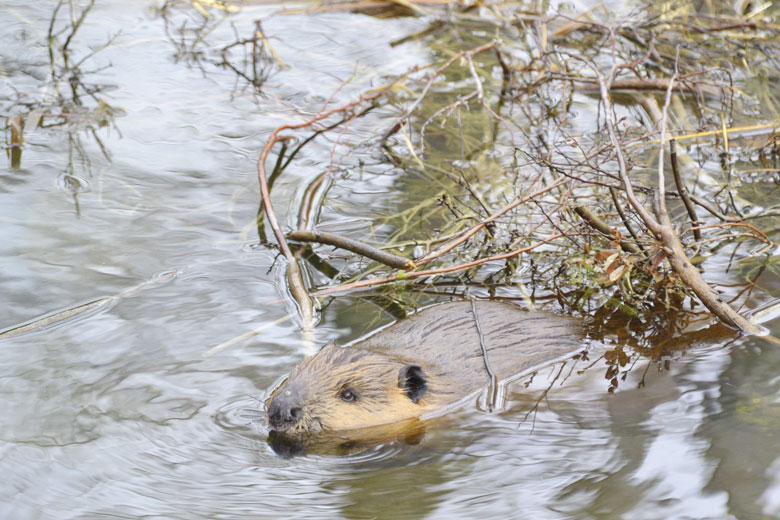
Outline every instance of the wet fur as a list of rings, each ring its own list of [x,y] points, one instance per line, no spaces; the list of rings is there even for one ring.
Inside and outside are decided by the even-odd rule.
[[[282,393],[300,405],[301,417],[296,423],[275,428],[291,435],[309,435],[325,431],[354,430],[411,419],[453,403],[483,388],[489,381],[485,366],[471,302],[455,302],[429,308],[349,347],[329,345],[297,366],[282,385],[272,393],[269,403]],[[580,351],[581,335],[575,321],[541,312],[526,312],[513,305],[480,300],[475,307],[492,369],[500,381]],[[357,397],[351,402],[345,402],[340,395],[346,388]]]

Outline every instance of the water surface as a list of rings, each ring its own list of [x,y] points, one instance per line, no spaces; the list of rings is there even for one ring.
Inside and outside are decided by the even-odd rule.
[[[212,28],[201,46],[178,31],[203,21],[189,4],[174,2],[165,17],[154,2],[97,2],[70,45],[74,62],[98,49],[80,68],[80,80],[87,89],[101,89],[95,98],[82,91],[70,106],[45,102],[57,91],[68,93],[66,78],[53,79],[45,40],[56,2],[5,1],[0,56],[0,97],[5,117],[41,102],[48,112],[67,107],[75,123],[39,128],[27,135],[18,166],[0,161],[0,330],[89,303],[87,310],[24,333],[0,338],[0,474],[0,517],[5,518],[515,518],[555,519],[640,518],[780,518],[780,349],[758,338],[736,339],[729,333],[693,334],[671,364],[640,361],[612,394],[602,364],[580,373],[587,362],[567,365],[562,386],[557,365],[512,385],[507,409],[490,415],[472,402],[431,427],[419,444],[391,443],[346,456],[316,455],[282,458],[268,446],[260,412],[265,391],[304,357],[332,338],[350,341],[394,319],[367,299],[345,296],[330,301],[313,333],[302,333],[293,305],[286,298],[283,266],[272,249],[260,246],[254,222],[259,205],[255,161],[272,128],[318,110],[333,91],[345,103],[381,77],[433,59],[435,52],[418,40],[388,45],[427,27],[427,20],[411,17],[385,19],[344,11],[272,17],[279,5],[251,2]],[[321,220],[358,230],[391,211],[412,206],[421,198],[420,184],[376,154],[343,160],[361,168],[334,185]],[[269,62],[260,90],[220,61],[218,49],[252,32],[257,18],[287,68]],[[313,142],[274,186],[274,200],[284,223],[292,224],[301,187],[329,164],[332,142]],[[762,303],[777,295],[778,276],[769,272],[750,304]],[[381,112],[353,126],[357,136],[391,123],[392,114]],[[622,340],[618,329],[593,344],[594,351]],[[529,412],[553,380],[554,386],[534,414]],[[582,114],[596,113],[583,97]],[[260,327],[259,334],[224,344]],[[777,320],[767,324],[778,335]]]

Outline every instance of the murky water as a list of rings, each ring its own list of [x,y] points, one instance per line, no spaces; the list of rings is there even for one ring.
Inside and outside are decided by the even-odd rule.
[[[344,456],[318,455],[284,458],[270,449],[259,416],[265,391],[301,359],[332,338],[349,341],[393,320],[366,301],[343,296],[330,302],[313,334],[304,334],[284,293],[284,272],[273,251],[258,246],[255,222],[258,206],[255,161],[271,130],[301,112],[313,112],[356,71],[355,79],[341,88],[338,99],[346,100],[368,88],[370,80],[431,60],[430,50],[416,40],[388,46],[428,26],[421,18],[381,19],[347,12],[269,16],[281,6],[254,2],[209,30],[207,45],[182,44],[180,27],[198,25],[197,11],[177,3],[164,18],[151,2],[98,2],[71,43],[72,63],[94,52],[80,67],[79,97],[68,106],[74,125],[41,127],[27,134],[17,169],[9,158],[0,167],[0,330],[85,304],[90,306],[22,334],[8,334],[0,340],[0,518],[523,518],[556,519],[623,518],[780,518],[780,349],[760,339],[733,339],[727,334],[693,334],[688,349],[665,370],[642,361],[611,394],[602,367],[566,366],[566,384],[556,383],[536,413],[528,413],[560,370],[556,365],[540,372],[526,388],[524,379],[512,385],[507,410],[489,415],[472,403],[432,424],[421,440],[391,443]],[[67,77],[52,80],[45,39],[56,2],[5,1],[1,6],[0,95],[4,110],[71,92]],[[333,188],[327,220],[358,228],[389,211],[385,206],[414,205],[420,188],[379,157],[360,157],[360,174]],[[213,50],[253,33],[253,20],[263,17],[263,29],[288,69],[270,61],[260,94]],[[329,162],[332,143],[313,143],[273,187],[278,211],[291,223],[302,179],[312,179]],[[777,274],[765,274],[751,303],[765,302],[780,286]],[[361,125],[390,125],[390,116],[378,114],[351,129],[360,136]],[[110,120],[98,99],[111,106],[116,118]],[[780,335],[777,319],[767,325]]]

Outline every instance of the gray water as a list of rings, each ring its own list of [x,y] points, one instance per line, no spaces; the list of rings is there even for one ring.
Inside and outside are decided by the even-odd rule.
[[[188,3],[174,4],[167,20],[153,9],[159,2],[99,1],[71,43],[74,61],[117,37],[83,64],[80,78],[84,85],[106,87],[97,96],[115,109],[113,121],[95,115],[98,102],[86,94],[70,111],[72,124],[38,128],[27,135],[18,167],[0,161],[0,330],[72,309],[66,318],[0,337],[0,517],[9,519],[124,518],[530,518],[539,519],[780,518],[780,349],[760,339],[692,335],[691,347],[668,367],[641,360],[613,394],[599,367],[579,373],[583,365],[567,366],[566,385],[555,385],[536,413],[527,414],[560,369],[548,366],[529,385],[513,384],[507,409],[490,415],[471,402],[432,427],[418,444],[391,443],[347,456],[317,455],[283,458],[269,447],[260,412],[265,391],[306,355],[334,337],[347,342],[393,320],[366,301],[344,295],[325,308],[313,333],[303,333],[285,291],[283,266],[273,251],[259,245],[255,220],[259,202],[255,161],[272,128],[316,111],[357,70],[355,80],[341,87],[336,99],[347,102],[377,79],[431,59],[428,49],[417,40],[391,47],[387,44],[427,27],[420,18],[381,19],[345,11],[269,16],[282,6],[252,2],[213,28],[199,54],[181,53],[175,28],[200,20]],[[1,3],[0,95],[5,117],[51,98],[58,85],[52,85],[45,36],[56,3],[17,1]],[[358,229],[404,198],[402,173],[376,156],[362,157],[361,173],[333,188],[334,203],[323,219]],[[256,18],[288,68],[269,62],[269,76],[259,92],[228,68],[219,66],[213,50],[251,32]],[[274,200],[285,224],[292,224],[302,183],[321,172],[329,160],[332,141],[309,145],[274,186]],[[768,273],[750,304],[764,303],[779,287],[777,274]],[[361,125],[388,125],[393,117],[381,114],[352,128],[360,136]],[[778,335],[777,321],[766,324]],[[49,115],[59,107],[44,104]]]

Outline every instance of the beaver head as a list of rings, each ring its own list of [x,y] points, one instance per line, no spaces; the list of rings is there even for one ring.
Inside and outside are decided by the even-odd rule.
[[[357,348],[346,348],[331,344],[293,369],[286,381],[273,392],[267,404],[267,418],[272,430],[294,435],[305,435],[331,430],[349,430],[391,423],[418,416],[426,410],[424,398],[428,389],[426,374],[421,367],[390,356]]]

